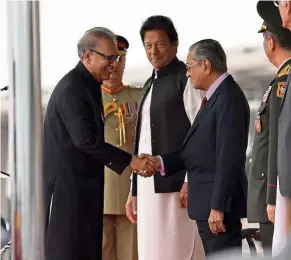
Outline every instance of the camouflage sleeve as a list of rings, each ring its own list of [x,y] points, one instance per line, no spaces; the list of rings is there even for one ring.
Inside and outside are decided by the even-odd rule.
[[[278,143],[278,120],[280,112],[280,109],[285,88],[288,75],[282,75],[273,83],[272,92],[270,96],[270,108],[269,131],[269,146],[268,167],[268,171],[267,194],[267,204],[274,205],[276,204],[277,176],[278,176],[277,157],[278,147],[277,149]]]

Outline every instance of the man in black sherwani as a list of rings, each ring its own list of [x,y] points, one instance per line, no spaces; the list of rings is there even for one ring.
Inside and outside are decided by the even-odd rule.
[[[97,27],[86,32],[78,44],[78,53],[80,60],[76,67],[63,77],[55,88],[49,101],[44,122],[44,179],[45,201],[46,239],[46,260],[102,260],[102,243],[104,176],[105,165],[120,175],[128,166],[135,172],[149,172],[157,170],[155,164],[148,159],[142,159],[131,155],[109,144],[104,142],[104,121],[101,86],[103,80],[108,80],[117,63],[119,56],[115,41],[115,36],[109,29]]]

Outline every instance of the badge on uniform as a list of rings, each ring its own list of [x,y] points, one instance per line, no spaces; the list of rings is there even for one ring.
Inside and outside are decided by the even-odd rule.
[[[255,120],[256,129],[259,134],[262,130],[261,120],[260,119],[256,119],[258,120]]]
[[[281,98],[283,98],[286,90],[286,86],[287,82],[285,81],[281,81],[283,82],[278,82],[277,87],[276,95]]]

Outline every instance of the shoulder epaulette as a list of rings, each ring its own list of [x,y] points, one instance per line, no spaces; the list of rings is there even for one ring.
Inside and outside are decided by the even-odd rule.
[[[291,67],[291,66],[290,64],[286,64],[282,69],[283,70],[279,70],[281,71],[276,75],[278,79],[279,78],[283,76],[289,75]]]

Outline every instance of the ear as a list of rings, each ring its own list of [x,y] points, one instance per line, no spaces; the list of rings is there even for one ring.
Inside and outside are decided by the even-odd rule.
[[[174,42],[173,45],[176,49],[178,48],[178,44],[179,44],[178,40]]]
[[[83,60],[87,62],[89,65],[91,62],[92,56],[90,51],[89,50],[85,50],[83,56]]]
[[[210,61],[209,60],[205,60],[204,63],[204,69],[205,69],[204,73],[205,75],[209,75],[211,73],[212,69],[212,65]]]
[[[276,46],[276,42],[274,38],[273,37],[269,35],[270,36],[267,36],[269,50],[272,51],[274,51]]]

